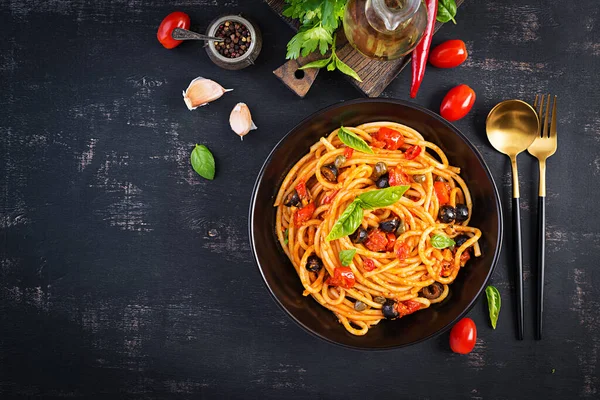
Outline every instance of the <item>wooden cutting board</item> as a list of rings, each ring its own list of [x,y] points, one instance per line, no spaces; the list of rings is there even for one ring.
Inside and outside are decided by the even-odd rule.
[[[402,58],[392,61],[383,62],[370,59],[362,55],[349,44],[343,33],[342,28],[338,32],[338,40],[337,53],[340,59],[356,71],[364,82],[359,82],[348,76],[343,75],[364,94],[369,97],[378,97],[407,64],[411,59],[410,54]],[[290,60],[273,72],[284,84],[301,97],[305,96],[315,79],[319,71],[318,69],[298,70],[302,65],[324,57],[318,53],[313,53],[306,57],[302,57],[297,60]],[[283,17],[282,13],[286,5],[285,0],[264,0],[268,5],[296,31],[299,29],[298,21]],[[436,33],[443,24],[437,22],[435,28]],[[456,0],[457,7],[461,5],[465,0]]]

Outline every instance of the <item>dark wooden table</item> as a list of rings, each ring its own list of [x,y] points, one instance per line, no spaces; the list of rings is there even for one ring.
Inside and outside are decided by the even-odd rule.
[[[457,37],[466,41],[471,56],[462,67],[450,70],[428,69],[417,102],[436,111],[446,90],[459,83],[471,84],[478,96],[474,111],[456,124],[480,149],[500,186],[506,216],[510,217],[509,160],[492,149],[484,135],[486,113],[500,100],[511,98],[532,99],[535,93],[550,92],[559,95],[559,149],[548,165],[546,334],[542,341],[533,341],[533,267],[538,163],[527,154],[519,157],[525,244],[526,296],[526,340],[518,342],[514,334],[510,247],[505,246],[492,282],[502,293],[503,307],[497,330],[489,328],[486,302],[482,298],[470,313],[480,332],[475,350],[465,357],[450,353],[447,334],[406,349],[372,353],[347,350],[319,341],[296,326],[272,301],[253,262],[248,243],[247,224],[248,204],[254,179],[269,150],[296,122],[327,105],[357,97],[357,91],[336,73],[321,73],[305,100],[298,99],[270,73],[282,63],[291,30],[260,1],[135,1],[0,1],[0,252],[0,398],[7,398],[256,398],[567,399],[600,397],[600,321],[600,245],[597,188],[600,177],[600,14],[597,1],[555,2],[528,0],[468,1],[460,8],[456,26],[443,26],[433,43]],[[210,63],[199,43],[187,43],[169,52],[156,42],[155,30],[162,17],[177,8],[188,13],[200,28],[220,13],[243,12],[257,19],[264,34],[264,48],[255,66],[241,71],[223,71]],[[211,77],[233,91],[207,107],[191,112],[186,109],[180,93],[197,76]],[[205,143],[214,151],[218,172],[212,183],[199,178],[189,166],[189,154],[195,143]],[[258,128],[242,142],[229,129],[228,114],[239,100],[250,105]],[[404,72],[382,96],[407,99],[410,74]]]

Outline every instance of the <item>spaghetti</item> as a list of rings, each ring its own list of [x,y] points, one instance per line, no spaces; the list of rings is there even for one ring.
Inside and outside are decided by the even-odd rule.
[[[481,255],[478,239],[482,236],[480,230],[468,225],[472,209],[472,202],[469,189],[459,175],[461,169],[450,165],[443,151],[410,127],[392,122],[371,122],[352,128],[346,127],[337,129],[313,145],[308,153],[293,166],[285,178],[276,198],[276,234],[284,251],[291,261],[304,287],[303,296],[310,295],[323,306],[332,311],[348,331],[355,335],[363,335],[383,319],[401,317],[444,300],[448,295],[450,285],[472,254],[477,257]]]

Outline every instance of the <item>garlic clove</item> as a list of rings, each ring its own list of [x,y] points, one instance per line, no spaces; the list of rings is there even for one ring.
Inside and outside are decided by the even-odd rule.
[[[251,130],[257,129],[257,127],[252,120],[250,111],[248,107],[245,103],[238,103],[233,109],[230,115],[230,125],[232,130],[243,140],[243,137]]]
[[[191,81],[187,89],[183,93],[184,102],[189,110],[193,110],[219,98],[226,92],[233,90],[234,89],[225,89],[217,83],[209,79],[201,77],[198,77]]]

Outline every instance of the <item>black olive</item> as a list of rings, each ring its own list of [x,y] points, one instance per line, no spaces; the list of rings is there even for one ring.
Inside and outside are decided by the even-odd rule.
[[[287,196],[284,201],[284,205],[288,207],[295,206],[297,207],[301,205],[301,201],[299,196],[296,190],[295,190]]]
[[[367,239],[368,235],[367,230],[365,229],[361,226],[351,235],[350,236],[351,241],[356,244],[362,243]]]
[[[387,299],[385,303],[383,304],[382,309],[383,314],[385,318],[390,319],[394,319],[398,317],[399,316],[398,312],[396,308],[396,301],[395,301],[391,299]]]
[[[336,164],[327,164],[329,165],[322,166],[320,170],[322,175],[330,182],[337,182],[338,172],[338,168],[334,165]]]
[[[391,218],[380,222],[379,227],[382,231],[391,233],[397,230],[400,224],[400,220],[397,218]]]
[[[434,283],[426,287],[425,287],[421,290],[423,297],[428,298],[426,299],[432,300],[436,299],[440,297],[444,290],[443,285],[438,282],[434,282]]]
[[[389,176],[388,174],[384,174],[378,178],[376,182],[376,186],[381,189],[389,187]]]
[[[469,212],[468,207],[464,204],[457,204],[455,208],[456,210],[456,221],[458,222],[462,222],[467,220],[469,216]]]
[[[311,272],[319,272],[323,266],[322,261],[319,257],[315,255],[312,255],[308,257],[306,265],[306,269]]]
[[[450,223],[454,221],[456,216],[456,213],[455,208],[449,205],[444,205],[440,208],[439,213],[439,219],[444,223]]]
[[[466,241],[470,239],[470,237],[466,235],[462,234],[457,236],[454,238],[455,244],[456,242],[455,246],[458,247],[462,246]]]
[[[383,162],[377,162],[374,167],[373,169],[372,176],[373,179],[377,179],[386,174],[387,172],[387,165]]]

